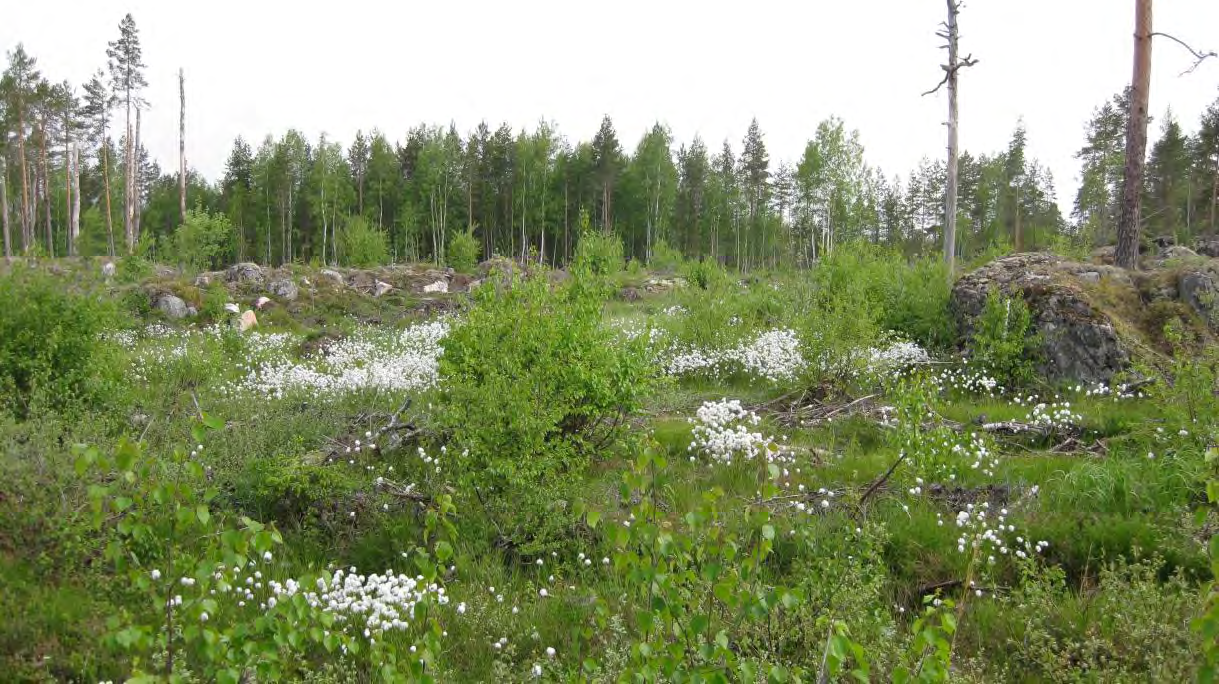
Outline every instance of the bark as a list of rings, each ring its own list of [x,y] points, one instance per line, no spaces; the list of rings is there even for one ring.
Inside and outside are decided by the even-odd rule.
[[[134,253],[134,222],[132,189],[133,183],[133,156],[132,151],[133,129],[131,123],[131,100],[130,91],[128,89],[126,99],[126,136],[124,142],[124,157],[125,161],[124,176],[124,226],[127,254]]]
[[[1126,134],[1126,143],[1121,212],[1119,218],[1115,261],[1117,265],[1129,269],[1135,269],[1137,265],[1142,187],[1147,139],[1147,126],[1151,60],[1152,0],[1135,0],[1136,21],[1130,112]]]
[[[180,68],[179,73],[180,97],[180,178],[179,184],[180,196],[180,215],[182,224],[186,223],[186,182],[187,167],[185,155],[185,105],[184,82],[184,72]]]
[[[137,106],[136,113],[136,122],[132,172],[133,180],[132,194],[133,208],[133,231],[135,242],[138,246],[141,234],[142,194],[140,169],[141,165],[140,145],[141,131],[141,109]]]
[[[4,252],[5,259],[11,259],[12,255],[11,236],[11,232],[8,201],[7,194],[7,170],[6,159],[4,155],[0,153],[0,223],[2,223]]]
[[[103,126],[103,131],[101,147],[103,170],[103,180],[105,199],[106,222],[109,252],[111,259],[115,258],[116,254],[116,249],[113,228],[111,199],[111,189],[108,158],[108,143]]]
[[[21,210],[20,214],[22,235],[22,252],[29,252],[31,237],[30,221],[31,215],[29,197],[29,182],[25,149],[25,113],[24,104],[20,99],[17,104],[18,122],[17,138],[18,142],[18,161],[21,180]]]
[[[947,175],[945,198],[945,220],[944,253],[950,279],[955,266],[956,221],[958,186],[958,81],[956,71],[950,66],[947,83],[948,101],[948,144]],[[957,21],[958,7],[955,0],[948,0],[948,65],[956,65],[957,59],[959,29]]]
[[[80,189],[80,155],[78,145],[73,141],[71,154],[72,162],[72,174],[73,202],[70,223],[70,248],[73,254],[77,253],[78,249],[76,244],[79,239],[80,229],[81,194]]]
[[[49,182],[49,169],[47,147],[47,113],[44,107],[41,117],[40,146],[40,170],[42,199],[47,250],[47,257],[55,257],[53,237],[52,215]]]

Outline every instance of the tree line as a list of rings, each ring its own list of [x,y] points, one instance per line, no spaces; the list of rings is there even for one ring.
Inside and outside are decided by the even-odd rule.
[[[757,119],[752,122],[737,145],[727,139],[713,149],[699,137],[681,143],[659,122],[629,149],[607,115],[591,140],[570,140],[546,120],[527,131],[483,123],[464,133],[454,126],[418,125],[395,141],[379,130],[359,131],[347,149],[324,134],[313,141],[297,130],[253,144],[235,139],[222,178],[210,182],[186,167],[184,152],[178,169],[163,171],[140,141],[145,69],[135,20],[127,14],[106,53],[105,66],[79,88],[44,77],[21,45],[10,51],[0,88],[0,198],[5,255],[39,252],[53,256],[141,253],[168,258],[172,244],[189,251],[198,241],[181,236],[185,223],[202,216],[223,242],[203,259],[214,266],[235,260],[335,263],[342,261],[344,237],[354,231],[371,231],[383,240],[390,260],[445,262],[448,243],[457,233],[470,231],[486,258],[495,254],[564,265],[586,229],[618,235],[628,257],[649,261],[658,250],[674,250],[691,259],[711,259],[742,270],[807,265],[845,241],[866,240],[893,246],[913,255],[938,250],[944,233],[946,161],[925,159],[906,175],[889,175],[867,161],[859,133],[837,117],[820,122],[795,162],[773,162]],[[980,154],[960,153],[954,254],[967,257],[991,249],[1032,250],[1066,242],[1081,248],[1112,242],[1119,210],[1129,95],[1122,92],[1095,110],[1079,153],[1082,181],[1070,218],[1060,215],[1052,173],[1028,154],[1025,127],[1018,123],[1006,148]],[[1219,98],[1203,113],[1195,135],[1188,135],[1170,112],[1150,155],[1144,187],[1146,230],[1182,237],[1215,231],[1219,189]]]

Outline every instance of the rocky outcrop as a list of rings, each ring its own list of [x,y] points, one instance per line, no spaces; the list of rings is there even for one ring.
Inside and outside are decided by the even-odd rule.
[[[1180,300],[1191,308],[1203,318],[1212,330],[1219,330],[1219,280],[1219,267],[1212,263],[1185,270],[1177,277],[1177,288]]]
[[[1219,258],[1219,238],[1211,237],[1207,238],[1198,238],[1194,245],[1194,251],[1201,255],[1213,258]]]
[[[1042,339],[1040,372],[1048,379],[1087,382],[1107,381],[1130,364],[1129,350],[1109,317],[1093,305],[1083,288],[1083,283],[1111,280],[1123,286],[1132,285],[1127,273],[1113,267],[1070,262],[1049,254],[1029,253],[1014,255],[996,260],[960,278],[952,290],[952,304],[960,329],[968,341],[977,319],[982,313],[989,292],[996,290],[1007,296],[1020,295],[1028,304],[1034,324]]]

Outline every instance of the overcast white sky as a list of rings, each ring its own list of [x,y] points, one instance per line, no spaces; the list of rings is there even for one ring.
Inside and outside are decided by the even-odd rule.
[[[141,34],[150,89],[142,136],[164,168],[176,167],[178,118],[176,70],[187,72],[188,162],[212,180],[220,176],[235,135],[254,143],[295,126],[313,140],[323,131],[347,145],[357,129],[378,127],[397,140],[415,123],[455,123],[464,133],[484,120],[531,127],[542,117],[553,120],[570,140],[590,138],[607,112],[628,151],[656,119],[668,124],[679,142],[700,134],[714,151],[726,137],[738,149],[751,117],[758,117],[773,161],[797,158],[820,120],[835,114],[860,131],[869,162],[905,176],[922,156],[943,153],[945,96],[919,97],[939,80],[943,54],[934,33],[945,12],[944,0],[751,0],[747,2],[434,0],[299,2],[213,0],[209,2],[73,0],[66,2],[7,3],[0,13],[0,50],[24,42],[47,77],[81,83],[100,66],[124,12],[133,12]],[[1020,116],[1026,123],[1031,153],[1054,171],[1062,206],[1070,206],[1079,173],[1073,154],[1082,144],[1083,126],[1094,108],[1130,81],[1134,0],[973,0],[962,11],[962,49],[981,60],[961,78],[962,145],[977,153],[1003,148]],[[1158,38],[1153,51],[1152,114],[1159,117],[1169,105],[1190,131],[1204,107],[1219,96],[1219,60],[1212,60],[1188,77],[1177,77],[1192,61],[1184,49]],[[1214,0],[1157,0],[1154,27],[1208,49],[1219,49],[1219,3]]]

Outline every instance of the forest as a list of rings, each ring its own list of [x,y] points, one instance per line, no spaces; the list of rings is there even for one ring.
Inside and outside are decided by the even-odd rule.
[[[571,140],[546,119],[531,129],[427,123],[355,132],[350,146],[288,128],[280,138],[234,139],[222,178],[206,179],[191,167],[191,74],[177,71],[177,160],[156,160],[145,147],[147,70],[135,17],[124,16],[86,83],[57,82],[21,44],[9,48],[0,91],[0,571],[0,681],[347,684],[406,682],[817,682],[1219,682],[1219,96],[1201,112],[1149,114],[1150,42],[1173,40],[1194,56],[1188,79],[1217,68],[1219,57],[1151,28],[1150,0],[1136,0],[1132,81],[1080,122],[1078,192],[1066,203],[1018,119],[1002,150],[958,150],[958,89],[969,92],[975,58],[959,50],[961,0],[945,1],[943,82],[922,96],[947,97],[947,154],[897,171],[870,164],[861,133],[836,116],[812,126],[804,150],[769,149],[760,116],[735,140],[682,139],[659,120],[632,146],[606,115],[592,140]]]
[[[471,132],[433,123],[407,127],[402,138],[379,130],[358,131],[347,150],[324,135],[313,141],[291,128],[280,139],[234,140],[222,179],[204,179],[187,167],[183,208],[180,168],[162,169],[140,142],[141,90],[146,87],[137,26],[127,17],[100,70],[85,84],[55,82],[19,44],[9,52],[0,92],[0,173],[6,254],[109,256],[138,253],[173,263],[206,260],[213,266],[247,260],[263,263],[344,263],[344,234],[371,230],[386,244],[385,262],[443,262],[451,236],[472,230],[486,259],[493,255],[528,256],[555,266],[570,262],[585,212],[592,227],[620,235],[628,257],[646,261],[659,243],[694,259],[712,259],[733,268],[805,267],[838,244],[860,240],[895,247],[912,256],[939,247],[946,168],[942,159],[924,159],[914,170],[883,170],[868,163],[861,133],[834,116],[818,124],[803,150],[782,150],[783,161],[774,163],[757,119],[738,141],[679,140],[659,122],[636,143],[620,140],[608,115],[591,141],[567,140],[556,123],[542,121],[531,131],[483,123]],[[1121,186],[1129,96],[1123,91],[1099,105],[1083,129],[1078,152],[1081,182],[1069,217],[1061,215],[1054,177],[1026,152],[1026,133],[1017,120],[1006,148],[960,155],[957,253],[969,257],[1007,244],[1019,252],[1059,245],[1085,249],[1111,243]],[[1188,113],[1192,136],[1170,110],[1159,119],[1144,184],[1146,230],[1152,235],[1173,234],[1183,241],[1215,230],[1219,174],[1219,96],[1204,112]],[[227,223],[210,231],[207,255],[183,251],[179,230],[193,208]]]

